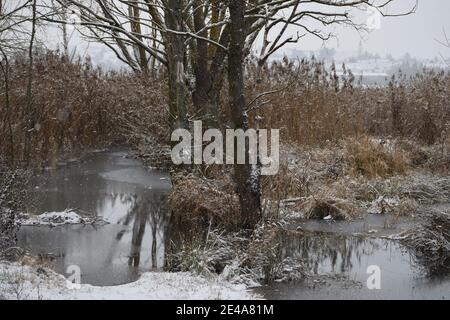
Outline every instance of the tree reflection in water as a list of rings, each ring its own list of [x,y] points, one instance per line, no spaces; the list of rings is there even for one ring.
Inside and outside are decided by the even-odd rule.
[[[127,202],[132,204],[126,215],[120,219],[117,223],[128,227],[131,226],[131,243],[130,254],[128,258],[128,265],[135,267],[141,267],[141,261],[142,249],[144,242],[144,235],[149,234],[151,238],[151,250],[150,255],[152,268],[161,268],[165,262],[163,260],[165,248],[165,237],[169,219],[167,207],[167,194],[162,192],[154,192],[143,195],[127,195],[131,198]],[[125,234],[130,231],[127,227],[116,235],[117,242],[121,240]],[[163,258],[158,260],[158,256]]]
[[[127,236],[126,242],[130,242],[130,250],[127,258],[129,267],[146,267],[147,259],[151,261],[149,267],[154,268],[162,268],[164,265],[165,243],[169,220],[169,212],[167,209],[167,192],[153,190],[150,192],[141,192],[138,194],[125,194],[111,193],[107,200],[99,206],[104,207],[108,207],[109,211],[120,206],[127,209],[113,223],[126,227],[116,234],[114,243],[110,249],[109,256],[112,260],[116,252],[116,247]],[[143,250],[151,244],[149,252]],[[130,240],[127,239],[130,235]]]
[[[381,249],[381,245],[385,246],[384,250],[389,246],[389,242],[382,243],[373,239],[367,238],[339,236],[339,235],[316,232],[304,234],[300,236],[296,233],[285,232],[281,238],[282,257],[298,257],[305,265],[309,270],[315,274],[319,274],[324,272],[339,273],[343,274],[352,269],[354,262],[361,264],[361,257],[366,256],[371,256],[376,251]]]

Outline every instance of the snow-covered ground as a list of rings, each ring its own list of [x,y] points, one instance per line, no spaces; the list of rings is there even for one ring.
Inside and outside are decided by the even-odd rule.
[[[17,222],[20,225],[26,226],[35,225],[43,225],[56,226],[68,224],[90,224],[96,221],[93,218],[83,217],[72,210],[68,209],[61,212],[52,212],[44,213],[40,215],[36,215],[22,214],[18,217]]]
[[[204,277],[188,273],[150,272],[145,273],[135,282],[117,286],[103,287],[84,284],[80,285],[74,285],[62,275],[57,273],[50,269],[29,263],[25,266],[17,263],[0,262],[0,299],[47,300],[154,300],[166,299],[185,300],[217,299],[230,300],[241,300],[260,299],[259,296],[249,291],[246,285],[240,284],[233,284],[219,276]],[[21,225],[36,226],[40,225],[57,226],[69,224],[88,224],[96,222],[96,219],[82,216],[76,212],[70,209],[60,212],[50,212],[39,215],[20,214],[16,222]]]
[[[249,291],[245,285],[232,284],[218,277],[206,278],[187,273],[148,272],[143,274],[138,281],[124,285],[108,287],[100,287],[82,284],[78,287],[73,285],[63,276],[45,268],[25,266],[15,263],[2,262],[0,266],[0,299],[49,300],[160,300],[164,299],[185,300],[221,299],[226,300],[241,300],[260,299],[261,297]]]

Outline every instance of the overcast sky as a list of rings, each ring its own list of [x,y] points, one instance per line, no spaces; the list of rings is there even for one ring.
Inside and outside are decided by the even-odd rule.
[[[307,51],[313,51],[318,50],[325,46],[335,48],[339,51],[348,53],[357,52],[361,41],[365,51],[385,56],[388,52],[398,59],[407,53],[418,58],[431,58],[443,56],[450,59],[450,49],[442,46],[436,40],[444,40],[444,28],[450,38],[450,0],[419,0],[419,5],[416,13],[401,17],[387,17],[381,19],[380,29],[366,33],[360,34],[353,29],[341,27],[334,29],[333,32],[338,35],[337,39],[330,40],[326,43],[312,37],[302,38],[298,44],[293,44],[286,48],[286,52],[292,49]],[[86,45],[81,44],[75,36],[71,44],[77,46],[77,53],[82,55],[89,54],[95,62],[108,67],[117,67],[120,63],[109,49],[102,45],[91,43],[86,51]],[[390,13],[407,12],[414,4],[416,0],[397,0],[388,9]],[[60,32],[50,32],[46,35],[49,42],[60,43]],[[365,22],[371,13],[361,12],[356,14],[360,20]]]
[[[410,54],[419,58],[433,58],[442,54],[446,57],[450,57],[450,49],[446,49],[435,40],[444,38],[443,32],[444,28],[450,38],[450,0],[419,0],[419,6],[415,14],[402,17],[390,17],[382,18],[381,23],[381,28],[363,36],[363,46],[367,51],[384,55],[390,53],[396,57],[400,57],[409,52]],[[356,31],[345,28],[340,28],[335,30],[339,36],[339,40],[330,40],[325,46],[337,48],[340,51],[357,51],[360,43],[361,37]],[[309,38],[302,41],[294,47],[300,50],[316,50],[321,48],[324,44],[320,41]],[[397,0],[389,9],[390,13],[406,11],[416,2],[411,0]]]

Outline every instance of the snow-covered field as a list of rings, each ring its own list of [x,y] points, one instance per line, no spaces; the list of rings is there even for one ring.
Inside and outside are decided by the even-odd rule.
[[[188,273],[178,273],[152,272],[144,273],[138,281],[124,285],[108,287],[99,287],[83,284],[78,287],[73,285],[63,276],[56,273],[51,270],[38,267],[23,266],[18,263],[0,263],[0,299],[47,300],[160,300],[164,299],[185,300],[221,299],[226,300],[240,300],[261,299],[258,295],[252,293],[243,285],[232,284],[218,277],[208,279]]]

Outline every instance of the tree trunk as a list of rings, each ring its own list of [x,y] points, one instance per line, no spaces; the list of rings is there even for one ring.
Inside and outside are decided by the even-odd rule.
[[[232,123],[235,129],[242,129],[245,131],[249,129],[248,116],[245,109],[246,103],[244,93],[244,50],[246,29],[244,16],[245,8],[245,0],[232,0],[229,5],[231,21],[230,40],[230,44],[228,58],[228,69],[229,91]],[[234,173],[234,178],[241,208],[241,221],[244,228],[253,228],[261,217],[260,174],[256,167],[248,164],[249,156],[249,144],[246,140],[246,164],[237,164],[237,159],[235,158]],[[237,157],[236,151],[234,156]]]
[[[10,165],[14,165],[14,138],[11,121],[11,116],[10,99],[9,92],[10,94],[9,79],[9,62],[8,57],[3,49],[0,46],[0,52],[2,53],[5,64],[4,67],[2,61],[0,61],[0,65],[2,72],[4,76],[5,88],[5,106],[4,121],[3,126],[7,126],[9,141],[9,157]],[[0,1],[0,11],[1,9],[1,0]]]
[[[186,100],[186,85],[184,79],[184,65],[185,49],[184,36],[168,32],[167,37],[167,46],[166,51],[168,63],[168,74],[170,122],[173,130],[180,128],[188,128]],[[165,16],[166,23],[169,29],[177,31],[183,31],[182,0],[168,0],[168,5],[166,9]]]
[[[152,223],[152,246],[151,250],[152,262],[152,268],[156,269],[157,267],[158,269],[157,258],[157,238],[156,234],[157,232],[157,228],[156,221],[153,220]]]
[[[62,20],[66,23],[61,24],[63,46],[64,54],[68,60],[68,61],[72,60],[70,58],[69,45],[69,39],[67,31],[67,25],[68,17],[67,8],[65,5],[61,8],[62,12],[61,16]]]
[[[201,114],[205,128],[218,128],[219,123],[218,100],[218,90],[213,89],[213,75],[211,75],[209,67],[208,50],[208,42],[202,39],[196,39],[195,54],[193,61],[195,78],[196,82],[195,89],[192,94],[192,99],[195,111]],[[205,19],[206,15],[202,9],[202,0],[194,0],[194,6],[196,9],[194,12],[193,19],[195,31],[202,38],[208,38],[208,31],[206,27]]]
[[[130,266],[139,267],[140,263],[142,244],[145,232],[146,224],[147,224],[148,216],[146,212],[144,212],[139,208],[136,212],[135,220],[134,222],[132,234],[132,240],[130,256],[128,262]]]
[[[26,167],[28,166],[30,161],[31,153],[32,135],[34,128],[35,124],[34,113],[32,104],[33,104],[32,90],[33,72],[34,63],[33,58],[33,50],[36,31],[36,0],[32,1],[32,21],[31,36],[30,40],[28,56],[29,60],[28,71],[28,80],[26,96],[27,98],[25,116],[26,121],[24,131],[25,129],[24,150],[23,159]]]
[[[144,43],[144,40],[142,34],[141,20],[140,15],[139,3],[137,1],[134,3],[128,6],[131,24],[131,29],[139,40]],[[144,47],[135,45],[134,48],[136,60],[137,60],[140,67],[140,71],[144,74],[147,74],[148,70],[148,61],[146,52]]]

